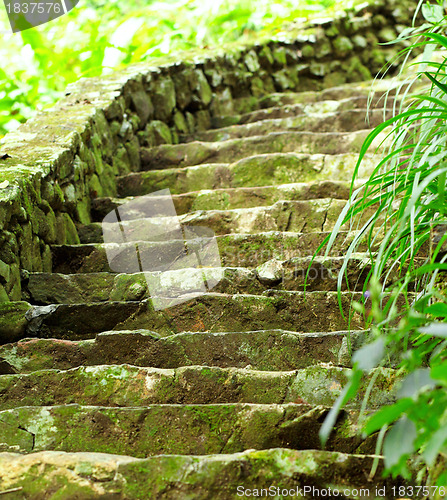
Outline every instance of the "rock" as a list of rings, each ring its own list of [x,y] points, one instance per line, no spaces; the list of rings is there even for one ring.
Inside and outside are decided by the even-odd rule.
[[[281,261],[274,259],[271,260],[256,268],[256,273],[259,281],[264,284],[273,286],[277,285],[282,282],[284,272],[283,265]]]
[[[17,453],[0,453],[0,487],[2,492],[10,490],[31,500],[37,500],[43,491],[50,491],[62,498],[66,498],[67,489],[71,498],[95,499],[100,498],[108,499],[124,497],[130,500],[145,498],[165,498],[171,500],[183,498],[226,500],[239,498],[241,494],[260,496],[271,487],[274,494],[286,490],[303,499],[311,500],[315,498],[317,489],[329,498],[330,490],[339,492],[356,489],[368,490],[368,496],[373,496],[376,488],[390,489],[397,484],[385,479],[380,479],[383,463],[381,458],[374,483],[366,483],[364,478],[368,476],[374,460],[374,456],[361,456],[327,451],[307,450],[301,451],[277,448],[269,450],[248,450],[240,453],[205,456],[188,456],[168,455],[139,459],[129,456],[100,453],[70,453],[59,451],[35,452],[25,456]]]
[[[0,302],[0,343],[14,342],[24,336],[28,322],[25,316],[27,311],[31,310],[32,306],[26,302],[20,301],[18,302]]]
[[[348,37],[342,36],[338,36],[333,42],[336,54],[340,57],[344,57],[353,50],[354,47],[351,41]]]

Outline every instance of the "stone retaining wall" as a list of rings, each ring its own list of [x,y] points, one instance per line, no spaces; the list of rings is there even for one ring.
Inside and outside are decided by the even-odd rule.
[[[273,92],[315,90],[344,83],[370,79],[397,53],[398,45],[378,46],[379,42],[389,42],[403,29],[410,24],[416,2],[391,0],[376,0],[340,13],[336,18],[315,20],[305,25],[294,26],[272,37],[244,46],[232,44],[219,49],[186,53],[157,62],[157,67],[146,64],[137,65],[101,78],[83,79],[67,88],[66,96],[51,109],[40,114],[4,138],[0,150],[0,216],[0,301],[21,300],[20,270],[51,272],[52,268],[50,244],[79,244],[76,225],[90,222],[90,199],[97,196],[112,196],[116,194],[115,177],[139,169],[141,146],[149,147],[164,143],[176,143],[180,134],[211,128],[214,117],[240,113],[255,108],[262,97]]]

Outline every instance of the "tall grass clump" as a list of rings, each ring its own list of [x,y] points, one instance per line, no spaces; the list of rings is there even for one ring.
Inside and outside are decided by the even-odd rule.
[[[431,3],[419,0],[412,26],[405,29],[393,43],[407,42],[398,55],[402,62],[397,82],[384,97],[385,104],[392,96],[394,115],[371,132],[363,144],[353,176],[350,197],[331,235],[326,238],[319,250],[325,247],[327,256],[342,227],[349,227],[355,235],[347,251],[338,280],[339,299],[348,264],[361,244],[367,246],[369,272],[363,287],[363,303],[352,302],[352,310],[363,313],[370,333],[364,346],[353,354],[351,378],[321,429],[321,439],[325,442],[341,407],[355,395],[362,377],[374,368],[386,365],[394,366],[403,380],[394,403],[383,407],[371,416],[360,413],[365,434],[377,434],[377,455],[384,454],[385,474],[415,479],[409,469],[409,459],[417,459],[419,481],[434,487],[430,490],[421,490],[421,495],[432,498],[444,498],[447,481],[447,318],[446,278],[447,264],[447,207],[446,196],[447,156],[447,38],[444,34],[447,26],[443,1]],[[387,134],[381,159],[368,179],[359,186],[359,167],[375,138]],[[415,19],[422,14],[424,21],[421,26],[415,26]],[[360,214],[372,213],[366,222],[360,222]],[[418,59],[412,59],[416,53],[421,53]],[[370,474],[375,474],[376,462]],[[368,404],[365,398],[362,409]]]

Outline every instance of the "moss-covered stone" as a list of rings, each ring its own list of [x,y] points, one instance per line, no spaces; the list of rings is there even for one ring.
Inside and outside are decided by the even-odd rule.
[[[256,136],[240,139],[231,139],[218,143],[211,143],[191,142],[186,144],[168,145],[162,145],[152,149],[142,148],[141,153],[141,165],[144,170],[191,166],[208,162],[212,163],[233,162],[256,155],[264,154],[293,152],[300,153],[314,153],[335,155],[346,153],[354,153],[360,150],[368,131],[361,130],[356,132],[337,133],[281,132],[273,133],[266,136]],[[361,67],[353,60],[351,65],[361,72]]]
[[[152,100],[154,107],[154,115],[157,120],[165,121],[165,122],[169,120],[176,105],[176,99],[174,83],[169,77],[162,77],[153,83],[152,92]]]
[[[340,57],[344,57],[353,50],[354,47],[353,44],[349,38],[344,36],[339,36],[333,41],[333,45],[335,50],[336,55]]]
[[[24,336],[25,330],[28,322],[25,316],[26,312],[32,308],[29,303],[20,301],[22,302],[0,302],[0,342],[2,343],[13,342]]]
[[[0,428],[1,445],[2,451],[16,451],[25,452],[50,450],[73,452],[97,452],[127,455],[143,458],[151,455],[168,454],[183,454],[206,455],[217,453],[234,453],[249,449],[260,449],[284,447],[295,449],[321,449],[318,433],[322,420],[328,411],[325,407],[300,404],[266,405],[232,404],[206,405],[155,405],[143,408],[137,407],[127,408],[92,406],[82,406],[74,404],[65,406],[24,407],[0,411],[0,418],[3,424]],[[335,444],[339,451],[350,451],[362,442],[354,424],[355,412],[351,411],[344,414],[344,418],[336,427],[327,445],[327,449],[332,450]]]
[[[68,369],[82,365],[86,366],[125,363],[140,366],[156,367],[166,369],[198,365],[242,368],[251,367],[255,370],[270,371],[286,371],[303,369],[319,362],[349,366],[350,358],[345,337],[349,335],[350,342],[354,349],[358,348],[366,336],[362,332],[344,332],[301,334],[279,330],[264,330],[241,332],[229,332],[209,333],[205,332],[183,333],[161,338],[154,332],[148,330],[118,331],[100,332],[94,340],[76,341],[65,341],[54,339],[29,339],[6,345],[0,347],[0,358],[16,371],[25,373],[39,370],[56,369]]]
[[[139,368],[131,365],[121,364],[117,365],[82,367],[65,371],[45,370],[28,374],[5,375],[0,378],[0,411],[25,406],[66,405],[74,402],[83,405],[124,406],[145,406],[153,404],[203,404],[242,403],[265,404],[304,402],[308,404],[332,406],[339,396],[349,377],[349,371],[342,368],[316,364],[301,370],[284,372],[280,371],[271,372],[243,369],[196,366],[173,369]],[[367,403],[368,407],[388,402],[392,397],[396,378],[393,371],[389,370],[381,378],[386,381],[386,387],[376,385]],[[369,377],[357,395],[355,403],[351,402],[351,406],[360,404],[369,381]]]
[[[270,291],[269,295],[228,295],[211,293],[189,301],[187,294],[183,303],[173,306],[169,299],[158,298],[159,303],[172,307],[154,312],[151,301],[78,304],[69,305],[61,304],[40,318],[34,329],[35,335],[42,337],[52,337],[66,339],[85,339],[94,337],[96,333],[110,329],[150,328],[165,336],[185,330],[198,331],[247,331],[253,329],[264,329],[281,328],[298,331],[330,331],[343,329],[346,325],[345,319],[341,318],[336,292],[310,292],[305,298],[301,292]],[[349,308],[350,294],[344,293],[340,299],[346,315]],[[351,327],[358,328],[363,327],[363,320],[357,314],[351,320]]]
[[[374,460],[373,456],[356,456],[335,452],[311,450],[272,449],[268,450],[249,450],[242,453],[208,456],[161,456],[142,459],[98,453],[35,452],[31,454],[0,453],[1,491],[19,489],[20,493],[33,500],[38,499],[42,492],[51,491],[62,499],[75,498],[109,498],[123,495],[130,500],[146,498],[160,498],[168,490],[173,498],[192,497],[201,500],[211,497],[217,500],[239,499],[241,492],[259,497],[270,488],[273,493],[284,491],[301,491],[302,498],[309,499],[316,498],[311,488],[310,492],[303,489],[311,484],[320,491],[364,489],[371,498],[377,489],[390,490],[403,484],[401,479],[381,479],[383,464],[380,458],[376,476],[372,483],[365,483],[364,478],[369,474]]]

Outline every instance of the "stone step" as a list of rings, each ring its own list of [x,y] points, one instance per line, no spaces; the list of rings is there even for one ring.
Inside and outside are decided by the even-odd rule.
[[[371,96],[371,105],[375,107],[383,107],[385,102],[384,93],[388,92],[388,100],[390,108],[398,87],[404,83],[397,80],[375,80],[373,81],[357,82],[316,91],[273,93],[260,99],[259,104],[260,108],[265,108],[295,104],[309,104],[318,103],[326,101],[340,101],[359,98],[367,99]],[[409,85],[403,85],[399,93],[401,95]],[[412,90],[416,90],[415,86]]]
[[[154,405],[143,407],[122,407],[84,406],[76,404],[37,407],[29,406],[0,411],[0,435],[1,451],[26,453],[49,450],[72,452],[95,452],[128,455],[140,458],[162,454],[187,454],[202,455],[239,452],[249,449],[265,449],[283,447],[299,450],[321,448],[318,432],[329,410],[326,406],[288,403],[279,405],[243,404],[171,405]],[[375,437],[363,439],[357,426],[358,412],[354,410],[344,410],[326,446],[326,450],[350,453],[374,453]]]
[[[346,182],[326,180],[303,183],[296,183],[255,187],[249,187],[227,188],[204,190],[171,195],[177,215],[182,215],[191,211],[204,210],[220,210],[240,208],[252,208],[258,206],[266,206],[271,205],[280,200],[295,201],[311,200],[325,198],[331,198],[347,200],[349,196],[350,184]],[[105,217],[115,209],[127,204],[136,198],[131,196],[126,198],[103,197],[92,200],[92,221],[101,223]],[[139,215],[138,210],[134,214]],[[158,199],[157,195],[152,198]]]
[[[96,222],[78,226],[78,233],[81,243],[104,243],[103,233],[116,238],[117,243],[122,241],[121,230],[131,236],[132,240],[153,242],[158,241],[176,240],[182,236],[179,226],[190,228],[196,226],[209,228],[215,235],[236,234],[255,234],[270,231],[290,232],[299,233],[331,231],[346,204],[346,200],[339,200],[328,198],[316,199],[318,200],[290,201],[280,200],[270,206],[261,206],[250,208],[239,208],[223,210],[202,210],[190,212],[181,216],[167,217],[145,217],[145,214],[137,211],[128,215],[125,220],[119,222]],[[372,212],[371,210],[363,213],[359,223],[365,222]],[[146,202],[141,204],[141,212],[147,208]]]
[[[126,363],[137,366],[170,369],[186,366],[205,365],[226,368],[248,368],[263,371],[286,371],[303,369],[313,365],[317,362],[328,363],[339,366],[350,366],[351,358],[348,345],[355,351],[368,339],[368,331],[339,331],[327,333],[302,333],[276,329],[268,330],[237,332],[185,332],[161,338],[158,333],[147,330],[108,331],[97,334],[94,339],[80,341],[30,338],[0,346],[0,374],[25,373],[47,369],[66,370],[76,367]]]
[[[372,110],[368,113],[366,109],[330,112],[326,111],[310,113],[304,112],[295,116],[265,118],[263,120],[240,124],[236,124],[216,129],[196,133],[192,135],[179,135],[180,142],[202,141],[207,142],[225,141],[233,139],[264,135],[281,131],[294,131],[320,133],[349,132],[375,128],[386,120],[392,117],[392,109],[382,110],[378,109]],[[289,113],[292,109],[288,107]]]
[[[140,152],[141,164],[141,170],[169,169],[175,167],[179,168],[207,163],[232,163],[242,159],[256,155],[276,153],[298,153],[336,155],[346,153],[358,153],[370,130],[366,129],[353,132],[342,133],[338,132],[319,133],[313,132],[274,132],[262,135],[228,140],[221,142],[203,142],[197,141],[180,144],[166,144],[150,148],[141,148]],[[375,140],[372,145],[373,150],[380,145],[387,135],[383,132]]]
[[[215,117],[211,119],[212,127],[216,129],[241,124],[253,123],[264,120],[293,117],[297,116],[330,113],[344,113],[342,112],[361,110],[365,114],[368,108],[368,95],[359,95],[338,100],[323,100],[311,102],[289,103],[282,105],[276,105],[244,114]],[[267,102],[273,103],[277,100],[286,99],[292,100],[296,94],[274,94],[261,99],[263,106]],[[379,111],[383,111],[384,101],[376,97],[371,103],[370,110],[374,112]],[[392,108],[396,101],[394,97],[390,97],[386,104],[388,109]]]
[[[25,455],[17,453],[0,453],[0,491],[12,491],[5,498],[26,498],[30,500],[41,500],[43,491],[51,492],[54,497],[67,498],[67,489],[71,498],[94,499],[125,498],[129,500],[160,499],[230,500],[239,498],[243,495],[260,496],[269,490],[276,499],[281,493],[309,500],[313,500],[322,494],[329,498],[330,491],[341,498],[359,498],[359,492],[366,497],[373,498],[377,495],[405,484],[401,479],[382,478],[383,458],[370,455],[355,455],[336,452],[315,450],[297,450],[276,448],[265,450],[248,450],[240,453],[200,456],[163,455],[140,459],[127,456],[88,452],[70,453],[56,451],[36,452]],[[369,474],[375,460],[379,464],[373,481],[365,481]],[[36,493],[36,484],[40,489]],[[42,470],[47,472],[44,476]]]
[[[272,259],[284,261],[294,258],[311,256],[330,233],[325,232],[298,233],[273,231],[254,234],[233,234],[216,236],[215,240],[218,246],[222,267],[257,267]],[[117,248],[115,244],[99,244],[61,245],[52,245],[53,272],[64,274],[119,271],[128,273],[141,271],[138,269],[116,269],[112,260],[113,271],[110,266],[107,257],[107,252],[111,252]],[[123,261],[127,255],[131,261],[136,252],[134,243],[138,243],[139,256],[146,262],[157,262],[161,254],[165,258],[172,249],[172,242],[130,242],[120,245]],[[331,250],[330,256],[344,256],[347,247],[356,233],[352,232],[341,231],[337,237]],[[188,264],[180,261],[174,262],[177,254],[173,254],[170,265],[159,270],[186,268]],[[366,251],[366,245],[362,244],[359,248],[360,253]]]
[[[192,366],[172,369],[145,368],[127,364],[72,368],[66,371],[54,370],[44,370],[27,374],[5,375],[0,378],[0,411],[25,406],[43,406],[72,404],[126,407],[143,406],[158,404],[210,404],[233,403],[270,404],[300,403],[330,406],[334,404],[348,380],[351,371],[341,367],[317,364],[300,370],[290,371],[256,371],[251,369]],[[379,368],[372,371],[363,383],[349,407],[360,407],[372,375],[377,379],[367,402],[367,408],[374,408],[395,401],[396,371],[390,368]],[[386,392],[378,387],[387,387]]]
[[[146,328],[158,332],[162,337],[185,331],[246,331],[278,328],[306,332],[343,330],[347,325],[347,319],[343,319],[340,314],[337,292],[297,292],[270,290],[261,295],[235,294],[237,295],[210,293],[199,296],[193,293],[171,299],[162,297],[155,297],[158,310],[154,310],[153,299],[138,301],[73,304],[54,304],[46,306],[33,306],[20,319],[23,325],[19,330],[14,322],[11,330],[6,329],[0,338],[3,343],[13,342],[25,337],[55,338],[73,340],[92,338],[99,332],[111,330]],[[361,293],[341,292],[341,301],[345,317],[349,317],[351,299],[361,300]],[[355,312],[350,322],[351,329],[363,329],[363,318]],[[10,321],[18,319],[16,314]]]
[[[150,297],[147,284],[149,279],[152,284],[158,277],[155,273],[116,274],[103,272],[103,273],[70,274],[52,273],[31,273],[22,282],[22,297],[30,303],[38,305],[61,304],[73,304],[87,302],[142,300]],[[343,262],[342,258],[325,258],[318,256],[309,271],[307,285],[306,276],[312,258],[297,258],[287,261],[271,260],[255,269],[240,267],[225,267],[221,269],[222,279],[213,288],[213,292],[234,294],[238,293],[259,294],[270,288],[299,291],[303,290],[306,284],[306,291],[322,290],[326,291],[337,290],[337,278]],[[366,259],[366,254],[362,254],[350,260],[347,270],[350,290],[362,290],[363,284],[370,267]],[[190,285],[182,273],[178,273],[178,281],[172,281],[170,286],[174,293],[184,294]],[[203,270],[194,268],[184,269],[188,275],[202,277]],[[342,288],[346,291],[346,284],[343,280]],[[174,272],[170,275],[174,278]]]
[[[166,188],[174,195],[196,191],[236,188],[246,188],[298,183],[306,183],[322,181],[340,181],[350,183],[352,179],[352,173],[357,162],[358,155],[351,153],[332,155],[318,154],[284,153],[273,153],[249,157],[232,163],[214,163],[182,168],[171,168],[132,173],[117,178],[118,197],[138,196],[152,193]],[[373,154],[366,154],[358,174],[360,178],[368,177],[380,161],[380,156]],[[335,197],[337,191],[326,194]],[[212,198],[220,196],[217,194],[210,194]]]

